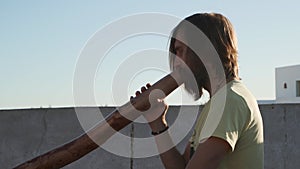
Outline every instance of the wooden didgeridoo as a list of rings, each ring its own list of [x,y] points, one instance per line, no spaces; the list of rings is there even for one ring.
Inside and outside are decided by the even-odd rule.
[[[143,108],[149,106],[149,96],[151,92],[155,89],[159,89],[165,94],[160,97],[165,97],[183,83],[179,79],[179,71],[176,72],[174,71],[161,79],[152,86],[145,92],[136,97],[134,102],[130,101],[122,106],[115,110],[108,116],[104,120],[100,122],[86,133],[63,145],[48,152],[21,164],[15,167],[14,169],[53,169],[60,168],[73,162],[79,159],[85,155],[92,151],[98,147],[102,144],[115,133],[123,128],[127,125],[131,123],[133,119],[135,119],[141,115],[141,113],[133,113],[137,110],[145,109]],[[96,143],[92,141],[96,139]],[[125,118],[128,116],[129,118]]]

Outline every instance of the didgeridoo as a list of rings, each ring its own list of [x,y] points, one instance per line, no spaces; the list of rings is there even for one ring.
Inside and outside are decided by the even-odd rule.
[[[179,71],[174,71],[164,77],[154,84],[146,91],[136,97],[134,102],[130,101],[112,112],[109,116],[105,117],[105,120],[100,122],[86,133],[63,145],[32,159],[21,164],[15,167],[14,169],[53,169],[60,168],[73,162],[79,159],[85,155],[92,151],[98,147],[102,144],[115,133],[123,128],[129,124],[135,119],[141,115],[140,113],[133,113],[137,110],[141,110],[148,106],[149,108],[149,96],[152,91],[156,89],[160,90],[165,94],[158,96],[158,100],[159,99],[164,99],[159,97],[164,97],[168,95],[179,86],[183,83],[182,82],[179,77]],[[96,143],[92,141],[96,139]]]

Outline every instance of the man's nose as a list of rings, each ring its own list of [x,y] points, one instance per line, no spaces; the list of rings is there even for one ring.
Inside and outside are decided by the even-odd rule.
[[[176,56],[174,60],[174,68],[176,69],[177,68],[181,68],[185,67],[186,64],[183,59],[177,56]]]

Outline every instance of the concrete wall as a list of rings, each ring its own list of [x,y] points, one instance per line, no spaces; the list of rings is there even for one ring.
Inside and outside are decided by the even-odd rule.
[[[53,109],[40,109],[18,110],[0,110],[0,169],[10,168],[50,150],[78,136],[83,133],[82,129],[73,108],[57,108]],[[299,131],[300,127],[300,104],[278,104],[274,105],[262,105],[260,106],[264,121],[265,139],[265,169],[288,169],[300,167],[300,135]],[[106,168],[110,169],[121,168],[127,169],[163,168],[158,156],[137,159],[122,157],[111,153],[101,148],[100,147],[79,160],[65,167],[65,169],[98,168]],[[140,123],[135,123],[128,126],[121,131],[123,135],[138,137],[146,137],[150,136],[148,126]],[[173,123],[178,114],[178,107],[170,107],[169,120]],[[115,109],[113,108],[101,108],[101,112],[105,116]],[[189,135],[177,146],[182,151]],[[96,108],[83,108],[88,112],[94,112]],[[188,112],[191,107],[185,107]]]
[[[299,133],[300,125],[300,104],[277,104],[275,105],[264,105],[260,107],[262,114],[264,122],[265,148],[265,169],[289,169],[300,168],[300,132]]]

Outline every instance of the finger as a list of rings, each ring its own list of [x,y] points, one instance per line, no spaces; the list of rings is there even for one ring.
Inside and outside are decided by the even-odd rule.
[[[139,91],[136,91],[135,95],[137,96],[141,94]]]
[[[145,92],[147,90],[146,87],[143,86],[141,89],[141,92]]]
[[[146,85],[147,88],[150,88],[151,86],[150,82],[149,84],[148,82]]]
[[[130,100],[134,99],[133,95],[132,97],[131,95]]]
[[[156,100],[160,103],[164,103],[164,100],[162,99],[158,99]]]

